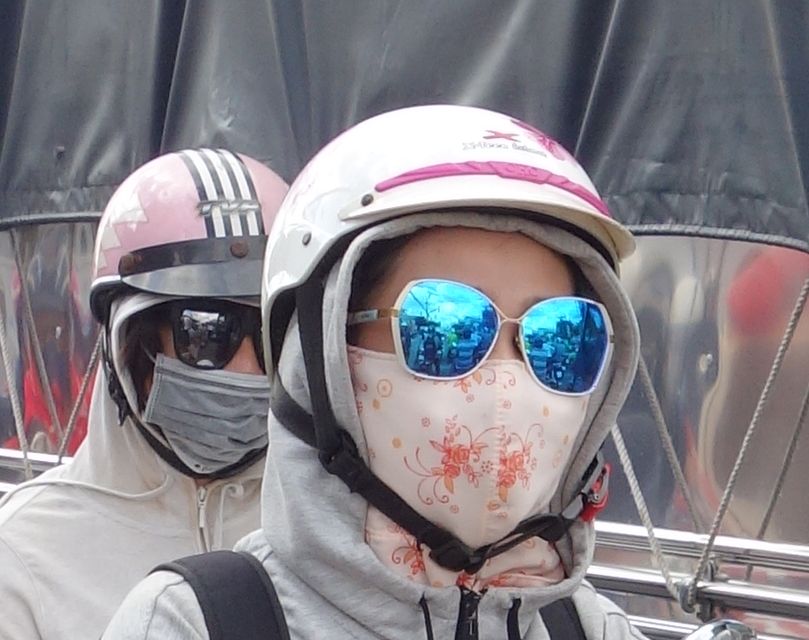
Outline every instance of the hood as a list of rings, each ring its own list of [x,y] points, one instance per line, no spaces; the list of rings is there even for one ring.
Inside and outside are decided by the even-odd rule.
[[[342,481],[326,472],[320,464],[316,451],[294,436],[271,414],[269,418],[270,442],[262,498],[262,524],[265,536],[277,557],[304,581],[341,609],[380,617],[380,609],[372,604],[395,600],[416,605],[424,595],[440,610],[443,603],[457,614],[457,587],[426,587],[396,575],[381,563],[363,538],[368,505],[362,497],[351,494]],[[524,234],[574,259],[611,316],[616,338],[610,371],[604,376],[589,405],[588,418],[574,446],[574,452],[551,503],[551,511],[559,511],[574,495],[579,481],[614,424],[632,382],[638,357],[639,335],[634,313],[614,271],[594,248],[566,231],[516,216],[459,212],[408,216],[372,227],[356,237],[328,277],[323,308],[324,355],[328,392],[336,420],[350,433],[367,462],[367,453],[349,374],[345,335],[348,300],[354,267],[368,246],[376,241],[410,234],[422,228],[437,226],[463,226]],[[570,594],[578,586],[591,560],[594,541],[593,525],[578,521],[556,545],[569,576],[559,584],[534,588],[493,587],[486,594],[492,605],[507,610],[517,592],[527,616],[545,603]],[[277,372],[291,397],[308,412],[311,408],[297,322],[294,315],[285,337]]]
[[[125,500],[130,504],[125,515],[141,527],[165,530],[187,526],[188,516],[186,511],[195,509],[197,489],[194,480],[171,467],[152,449],[138,429],[131,415],[119,425],[118,408],[109,391],[109,374],[102,363],[96,376],[91,398],[87,434],[71,464],[67,465],[58,477],[52,474],[21,485],[18,489],[43,485],[73,485],[87,490]],[[118,371],[124,370],[120,361],[120,347],[128,320],[140,311],[170,299],[165,297],[139,293],[115,301],[111,318],[111,350],[117,356],[115,366]],[[214,481],[208,486],[212,488],[223,483],[234,484],[260,481],[264,463],[260,460],[225,481]],[[132,406],[137,406],[134,388],[130,375],[125,374],[121,384]],[[124,518],[122,510],[112,503],[110,517]],[[155,504],[162,505],[163,517],[157,522],[154,516]],[[156,430],[149,428],[154,435],[164,440]],[[140,503],[144,519],[138,517]]]

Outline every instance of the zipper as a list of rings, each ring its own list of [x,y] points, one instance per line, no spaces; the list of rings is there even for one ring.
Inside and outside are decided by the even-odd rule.
[[[478,605],[482,595],[461,586],[461,598],[459,608],[458,622],[456,627],[455,640],[478,640]]]
[[[209,547],[206,534],[207,530],[206,525],[206,517],[208,490],[207,486],[200,486],[197,490],[197,504],[198,526],[198,540],[202,552],[205,552],[209,551]]]

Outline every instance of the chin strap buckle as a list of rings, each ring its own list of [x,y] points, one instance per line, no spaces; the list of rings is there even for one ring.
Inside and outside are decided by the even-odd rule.
[[[602,458],[598,473],[589,488],[584,495],[585,504],[580,516],[583,521],[588,522],[592,521],[607,505],[609,494],[609,479],[611,468],[610,463],[604,463]]]

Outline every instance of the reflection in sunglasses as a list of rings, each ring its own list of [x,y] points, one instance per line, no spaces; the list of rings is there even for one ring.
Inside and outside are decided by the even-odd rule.
[[[503,322],[517,322],[520,328],[520,349],[537,383],[555,392],[575,395],[589,393],[595,387],[608,359],[611,342],[611,331],[605,308],[594,301],[572,296],[547,299],[532,306],[519,318],[507,318],[485,294],[465,284],[446,280],[426,279],[409,283],[402,292],[394,309],[365,311],[350,314],[350,324],[371,321],[388,316],[392,317],[397,352],[406,368],[415,375],[431,378],[450,379],[469,375],[490,355]]]
[[[253,344],[259,364],[264,369],[260,335],[261,325],[260,312],[257,308],[216,300],[197,301],[193,307],[187,300],[171,304],[170,317],[175,350],[179,359],[186,364],[197,368],[215,369],[224,367],[235,355],[245,338],[249,337]]]

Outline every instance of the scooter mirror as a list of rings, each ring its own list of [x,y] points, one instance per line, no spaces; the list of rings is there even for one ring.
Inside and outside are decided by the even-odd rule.
[[[756,632],[744,624],[733,620],[722,620],[714,621],[702,626],[687,636],[684,640],[756,640],[757,637]]]

